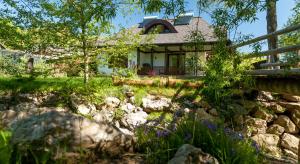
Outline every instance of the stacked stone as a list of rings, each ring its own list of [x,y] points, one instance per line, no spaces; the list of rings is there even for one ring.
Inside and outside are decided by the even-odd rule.
[[[275,99],[270,93],[262,92],[263,96],[259,96],[260,104],[259,102],[258,107],[252,109],[249,116],[248,116],[243,120],[244,126],[243,130],[244,134],[256,141],[259,145],[263,151],[270,155],[279,159],[286,158],[290,158],[297,162],[299,153],[299,141],[300,135],[299,131],[300,127],[300,96],[284,95],[280,95]]]

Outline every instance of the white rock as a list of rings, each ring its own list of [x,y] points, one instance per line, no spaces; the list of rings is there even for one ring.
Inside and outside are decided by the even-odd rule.
[[[128,113],[136,112],[136,107],[130,103],[127,103],[121,106],[121,110],[126,111],[124,112]]]
[[[79,104],[77,107],[77,112],[81,114],[86,115],[91,113],[95,111],[96,111],[96,109],[95,105],[88,103],[86,104]]]
[[[295,159],[299,159],[298,158],[297,154],[296,154],[293,152],[287,149],[283,149],[283,153],[288,157]]]
[[[284,133],[284,129],[285,131],[284,127],[281,126],[277,124],[272,124],[274,125],[269,126],[267,130],[267,133],[279,135],[279,136]]]
[[[120,104],[120,100],[118,98],[114,97],[107,97],[105,100],[105,104],[110,107],[114,108],[119,106]]]
[[[217,164],[219,163],[218,160],[209,154],[204,152],[200,149],[188,144],[184,144],[178,149],[174,157],[169,161],[168,160],[168,164],[190,164],[194,163],[201,164]]]
[[[163,111],[165,109],[170,107],[171,103],[171,99],[165,98],[164,97],[160,98],[156,98],[153,96],[148,96],[144,98],[142,98],[142,105],[145,111],[148,112],[159,111]]]
[[[292,134],[296,134],[300,131],[299,130],[295,124],[294,124],[290,118],[284,115],[280,115],[274,122],[274,124],[277,124],[285,128],[285,132],[292,133]]]
[[[147,113],[142,111],[139,111],[135,113],[130,113],[124,116],[121,120],[122,125],[125,126],[131,130],[133,130],[137,127],[147,122],[148,113],[147,115]]]
[[[276,135],[272,134],[258,134],[252,137],[252,138],[259,146],[264,147],[272,146],[276,146],[280,143],[279,142],[280,137]]]
[[[296,154],[298,154],[299,144],[299,138],[293,135],[286,133],[285,132],[282,136],[281,142],[281,146],[289,150],[290,150]]]
[[[245,128],[243,133],[247,135],[247,136],[251,136],[257,134],[262,134],[266,133],[267,124],[266,120],[265,120],[258,118],[254,118],[248,117],[245,121],[246,127],[247,128]]]
[[[114,120],[113,119],[114,112],[109,110],[102,110],[100,111],[95,113],[92,117],[96,122],[106,122],[110,123]]]
[[[84,117],[75,115],[75,114],[63,112],[57,112],[53,111],[42,114],[30,117],[26,119],[23,119],[15,123],[11,126],[12,132],[12,136],[11,141],[12,145],[16,145],[21,151],[24,146],[22,145],[31,145],[31,150],[39,150],[50,149],[54,151],[59,150],[57,144],[62,143],[66,146],[72,150],[80,150],[86,148],[96,148],[97,145],[99,145],[99,151],[107,152],[110,154],[118,154],[121,152],[125,152],[132,147],[132,137],[125,135],[116,128],[106,123],[97,123],[88,119]]]

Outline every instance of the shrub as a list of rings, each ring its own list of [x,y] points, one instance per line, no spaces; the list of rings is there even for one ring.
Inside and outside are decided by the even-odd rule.
[[[216,125],[209,122],[204,122],[189,118],[182,121],[176,128],[172,130],[168,129],[158,129],[153,127],[151,128],[147,127],[141,128],[137,131],[138,139],[138,149],[143,152],[147,154],[147,159],[149,163],[165,163],[173,157],[179,147],[184,144],[191,144],[202,149],[205,152],[210,154],[218,159],[220,163],[251,163],[255,164],[260,162],[260,158],[257,152],[257,148],[250,140],[244,139],[241,135],[223,127],[222,125]]]

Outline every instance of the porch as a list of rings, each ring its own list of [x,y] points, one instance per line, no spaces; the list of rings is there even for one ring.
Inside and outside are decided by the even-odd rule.
[[[147,75],[154,76],[156,75],[161,76],[165,75],[170,76],[168,75],[183,76],[181,75],[196,76],[202,73],[201,66],[200,62],[205,62],[206,58],[211,51],[211,46],[204,46],[204,49],[198,50],[194,48],[181,45],[176,45],[169,46],[157,46],[150,48],[137,48],[137,57],[138,75]]]

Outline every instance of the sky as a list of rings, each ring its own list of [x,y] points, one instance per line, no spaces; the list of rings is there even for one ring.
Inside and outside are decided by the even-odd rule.
[[[258,20],[252,23],[245,23],[241,25],[238,29],[238,31],[245,35],[251,35],[255,37],[263,35],[267,33],[266,20],[266,12],[261,12],[257,14]],[[142,21],[144,16],[159,16],[160,19],[161,17],[165,16],[160,13],[150,14],[144,15],[143,11],[139,11],[135,10],[132,14],[125,16],[125,17],[120,14],[113,20],[114,25],[118,27],[120,25],[123,27],[130,27]],[[295,0],[278,0],[277,5],[277,13],[278,29],[282,29],[288,20],[292,15],[292,9],[295,5]],[[188,12],[188,10],[194,11],[194,15],[196,15],[197,17],[196,0],[188,0],[186,5],[185,8]],[[199,15],[209,23],[211,23],[211,18],[206,14],[202,14],[204,15]],[[252,51],[248,48],[250,47],[245,47],[240,50],[246,52]],[[266,45],[263,45],[263,49],[267,49]],[[116,30],[118,29],[117,27]]]

